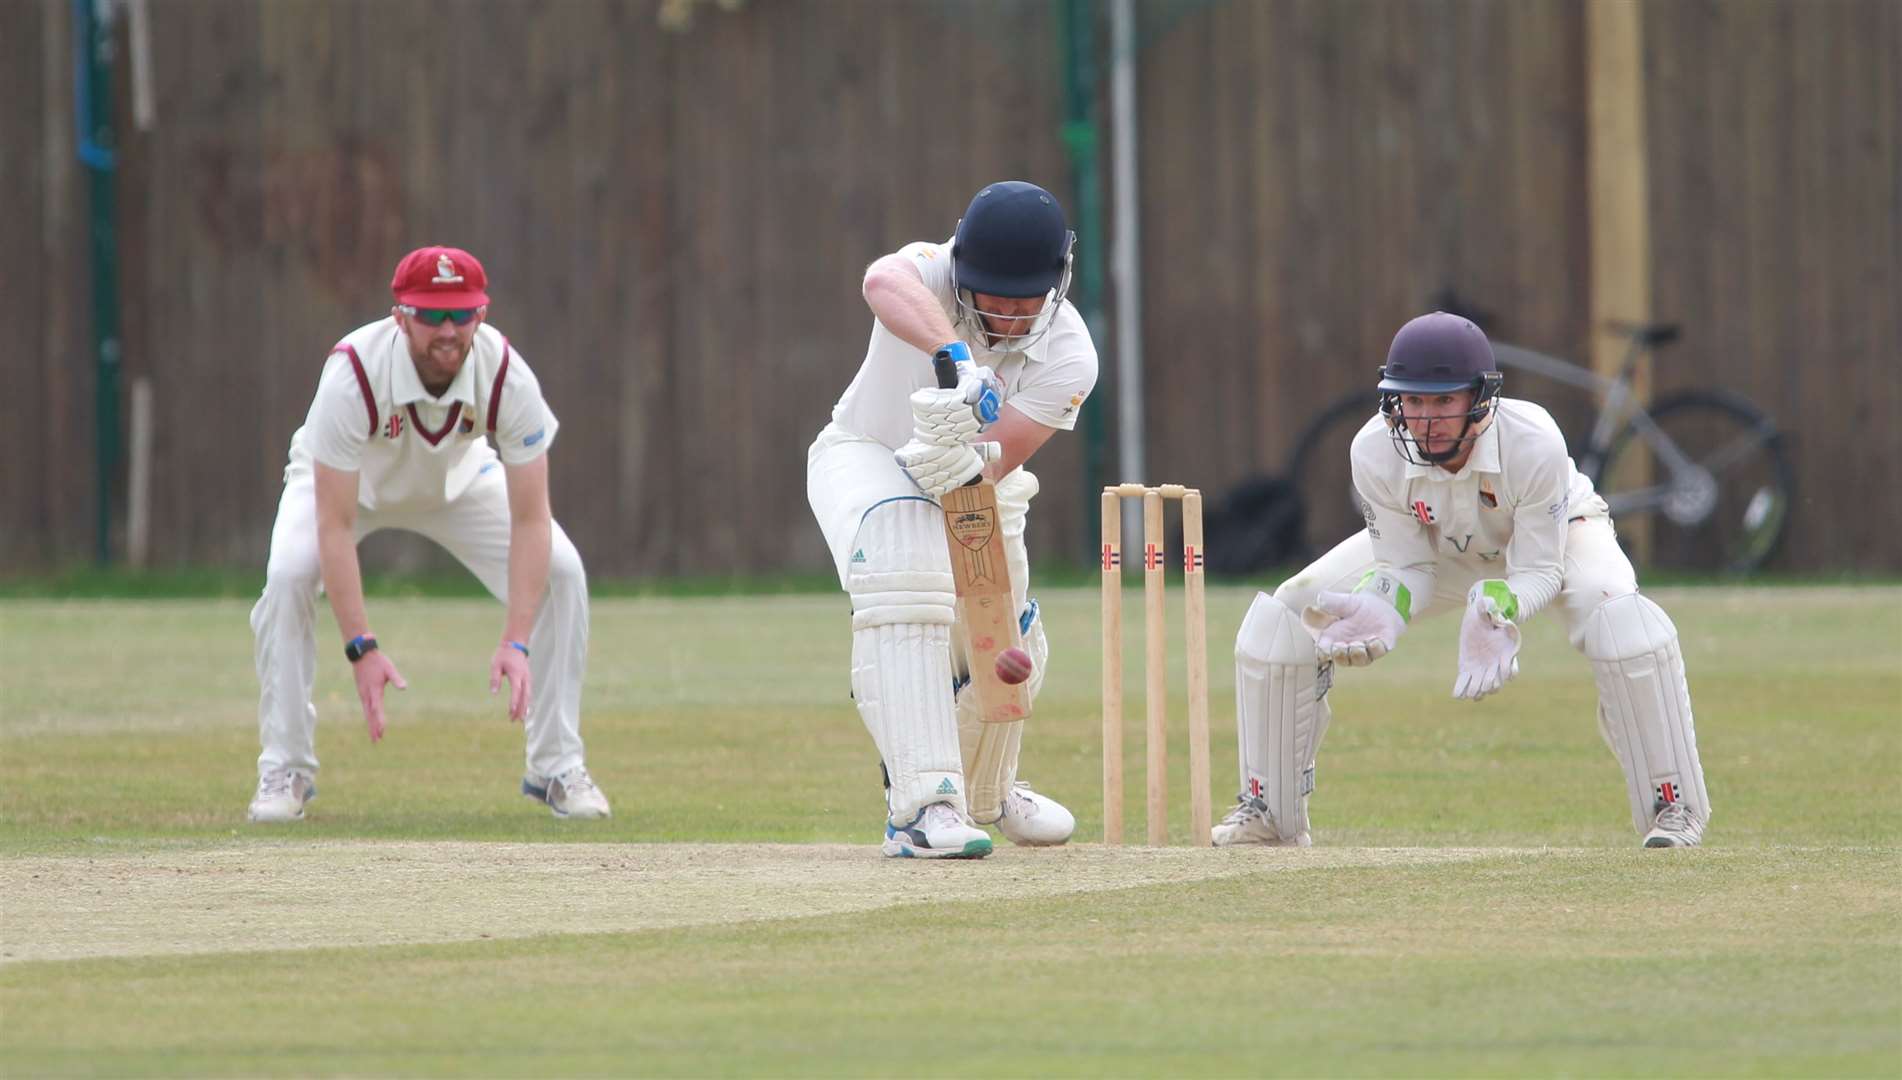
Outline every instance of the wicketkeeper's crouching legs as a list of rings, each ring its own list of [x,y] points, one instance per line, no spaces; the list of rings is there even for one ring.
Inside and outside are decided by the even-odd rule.
[[[1236,808],[1212,830],[1211,840],[1217,847],[1248,843],[1308,846],[1311,842],[1307,804],[1314,787],[1315,761],[1332,714],[1326,696],[1331,680],[1331,666],[1320,663],[1314,644],[1299,615],[1274,596],[1258,593],[1239,630],[1235,646],[1237,715],[1242,791]]]
[[[1634,592],[1602,602],[1584,621],[1582,650],[1591,662],[1599,697],[1600,732],[1618,759],[1625,777],[1633,824],[1649,847],[1697,846],[1712,811],[1697,746],[1687,678],[1674,624],[1660,607],[1643,595]]]
[[[1591,663],[1599,699],[1598,717],[1601,734],[1620,762],[1625,779],[1632,821],[1648,848],[1698,845],[1712,810],[1697,749],[1687,677],[1674,623],[1656,603],[1639,593],[1634,570],[1619,545],[1610,519],[1598,513],[1572,522],[1565,550],[1565,580],[1559,598],[1571,642]]]

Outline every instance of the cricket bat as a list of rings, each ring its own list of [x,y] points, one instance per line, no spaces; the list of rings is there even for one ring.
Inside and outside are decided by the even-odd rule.
[[[980,475],[965,485],[940,498],[953,573],[958,624],[963,630],[972,683],[978,697],[981,719],[988,723],[1008,723],[1024,719],[1030,710],[1026,683],[1007,684],[997,675],[997,656],[1006,649],[1022,647],[994,485]],[[959,376],[950,357],[934,357],[934,374],[941,389],[956,387]]]

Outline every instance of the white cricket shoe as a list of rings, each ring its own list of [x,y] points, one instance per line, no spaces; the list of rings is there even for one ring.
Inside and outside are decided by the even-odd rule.
[[[261,773],[256,793],[250,803],[248,813],[250,821],[258,823],[279,823],[303,820],[305,806],[317,793],[313,779],[306,774],[285,768],[274,768]]]
[[[1064,844],[1074,833],[1076,823],[1073,814],[1053,799],[1036,792],[1025,782],[1019,780],[1005,796],[1002,815],[995,824],[1007,839],[1020,846],[1052,846]]]
[[[1249,845],[1307,847],[1311,845],[1311,836],[1305,832],[1292,840],[1280,837],[1269,816],[1265,802],[1258,797],[1243,796],[1238,798],[1237,806],[1220,822],[1211,828],[1211,845],[1217,847]]]
[[[577,766],[557,776],[546,778],[530,774],[523,778],[521,791],[524,795],[547,804],[555,817],[591,820],[611,817],[610,806],[605,796],[592,780],[585,766]]]
[[[1692,808],[1680,802],[1673,801],[1661,804],[1650,831],[1645,836],[1643,843],[1644,848],[1670,848],[1699,846],[1705,822]]]
[[[882,848],[884,856],[898,858],[922,858],[979,859],[990,854],[994,845],[988,834],[968,823],[952,805],[940,802],[926,805],[912,821],[902,827],[888,822]]]

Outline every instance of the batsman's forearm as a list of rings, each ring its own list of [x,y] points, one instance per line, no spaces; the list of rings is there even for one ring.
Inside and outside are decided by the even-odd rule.
[[[360,568],[353,531],[349,524],[319,524],[318,539],[321,571],[330,606],[343,638],[347,642],[369,631],[361,581]]]
[[[909,266],[889,269],[877,266],[865,279],[863,293],[868,305],[881,324],[896,337],[929,355],[936,347],[957,339],[956,332],[934,294]]]
[[[552,540],[552,524],[548,517],[513,520],[511,528],[508,568],[508,601],[503,640],[527,643],[547,586]]]

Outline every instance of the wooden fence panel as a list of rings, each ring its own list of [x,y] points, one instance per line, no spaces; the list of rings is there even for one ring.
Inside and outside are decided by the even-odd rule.
[[[1902,407],[1902,179],[1902,9],[1884,0],[1762,0],[1750,3],[1672,3],[1646,6],[1647,90],[1656,314],[1685,323],[1685,337],[1659,357],[1654,383],[1658,393],[1692,385],[1730,387],[1771,410],[1787,433],[1797,472],[1798,502],[1777,566],[1795,569],[1834,568],[1895,569],[1901,564],[1902,429],[1894,421]]]
[[[1585,220],[1580,8],[1575,3],[1463,4],[1340,4],[1315,0],[1208,5],[1172,20],[1152,36],[1142,58],[1144,273],[1149,451],[1154,475],[1193,475],[1215,492],[1249,475],[1285,468],[1302,425],[1319,409],[1350,392],[1364,391],[1372,415],[1374,374],[1396,329],[1446,289],[1493,315],[1486,328],[1498,336],[1577,356],[1584,342]],[[1516,374],[1509,392],[1547,401],[1563,422],[1588,406]],[[1324,453],[1321,490],[1347,490],[1345,445]]]
[[[0,430],[0,569],[91,559],[95,544],[94,360],[87,253],[89,218],[88,174],[77,159],[74,139],[73,56],[68,4],[53,0],[6,4],[0,14],[0,167],[0,317],[0,339],[8,343],[0,368],[0,380],[7,388],[6,422]]]
[[[716,575],[826,566],[804,496],[803,451],[861,358],[870,322],[856,290],[865,264],[909,239],[947,237],[972,190],[1001,176],[1035,178],[1069,198],[1057,5],[1036,0],[751,0],[732,12],[704,3],[686,32],[660,30],[657,0],[501,1],[457,7],[375,0],[201,0],[152,10],[158,129],[124,136],[119,184],[127,380],[145,374],[158,386],[151,550],[156,564],[262,565],[286,451],[331,343],[387,310],[389,267],[410,246],[449,241],[481,254],[494,279],[492,318],[532,363],[564,427],[553,461],[555,509],[597,575]],[[1582,1],[1175,0],[1139,5],[1148,472],[1220,491],[1248,475],[1285,465],[1296,429],[1319,405],[1369,385],[1394,329],[1448,289],[1485,313],[1495,336],[1581,359],[1589,346]],[[1721,382],[1774,407],[1795,436],[1804,499],[1784,567],[1902,567],[1893,498],[1902,452],[1898,356],[1898,74],[1902,13],[1884,0],[1648,4],[1644,8],[1656,312],[1686,323],[1686,339],[1659,362],[1656,388]],[[0,375],[16,394],[0,496],[0,557],[10,569],[81,559],[92,549],[91,375],[84,174],[72,157],[69,6],[44,0],[0,5],[0,195],[32,232],[0,268],[0,331],[27,345],[0,357]],[[1036,460],[1044,485],[1031,542],[1039,560],[1072,560],[1094,530],[1079,435],[1057,438]],[[1573,392],[1514,375],[1509,392],[1543,401],[1575,429],[1591,407]],[[441,562],[418,546],[372,546],[373,563]],[[1108,393],[1099,393],[1083,423],[1112,425]],[[1102,341],[1107,391],[1116,343]]]

